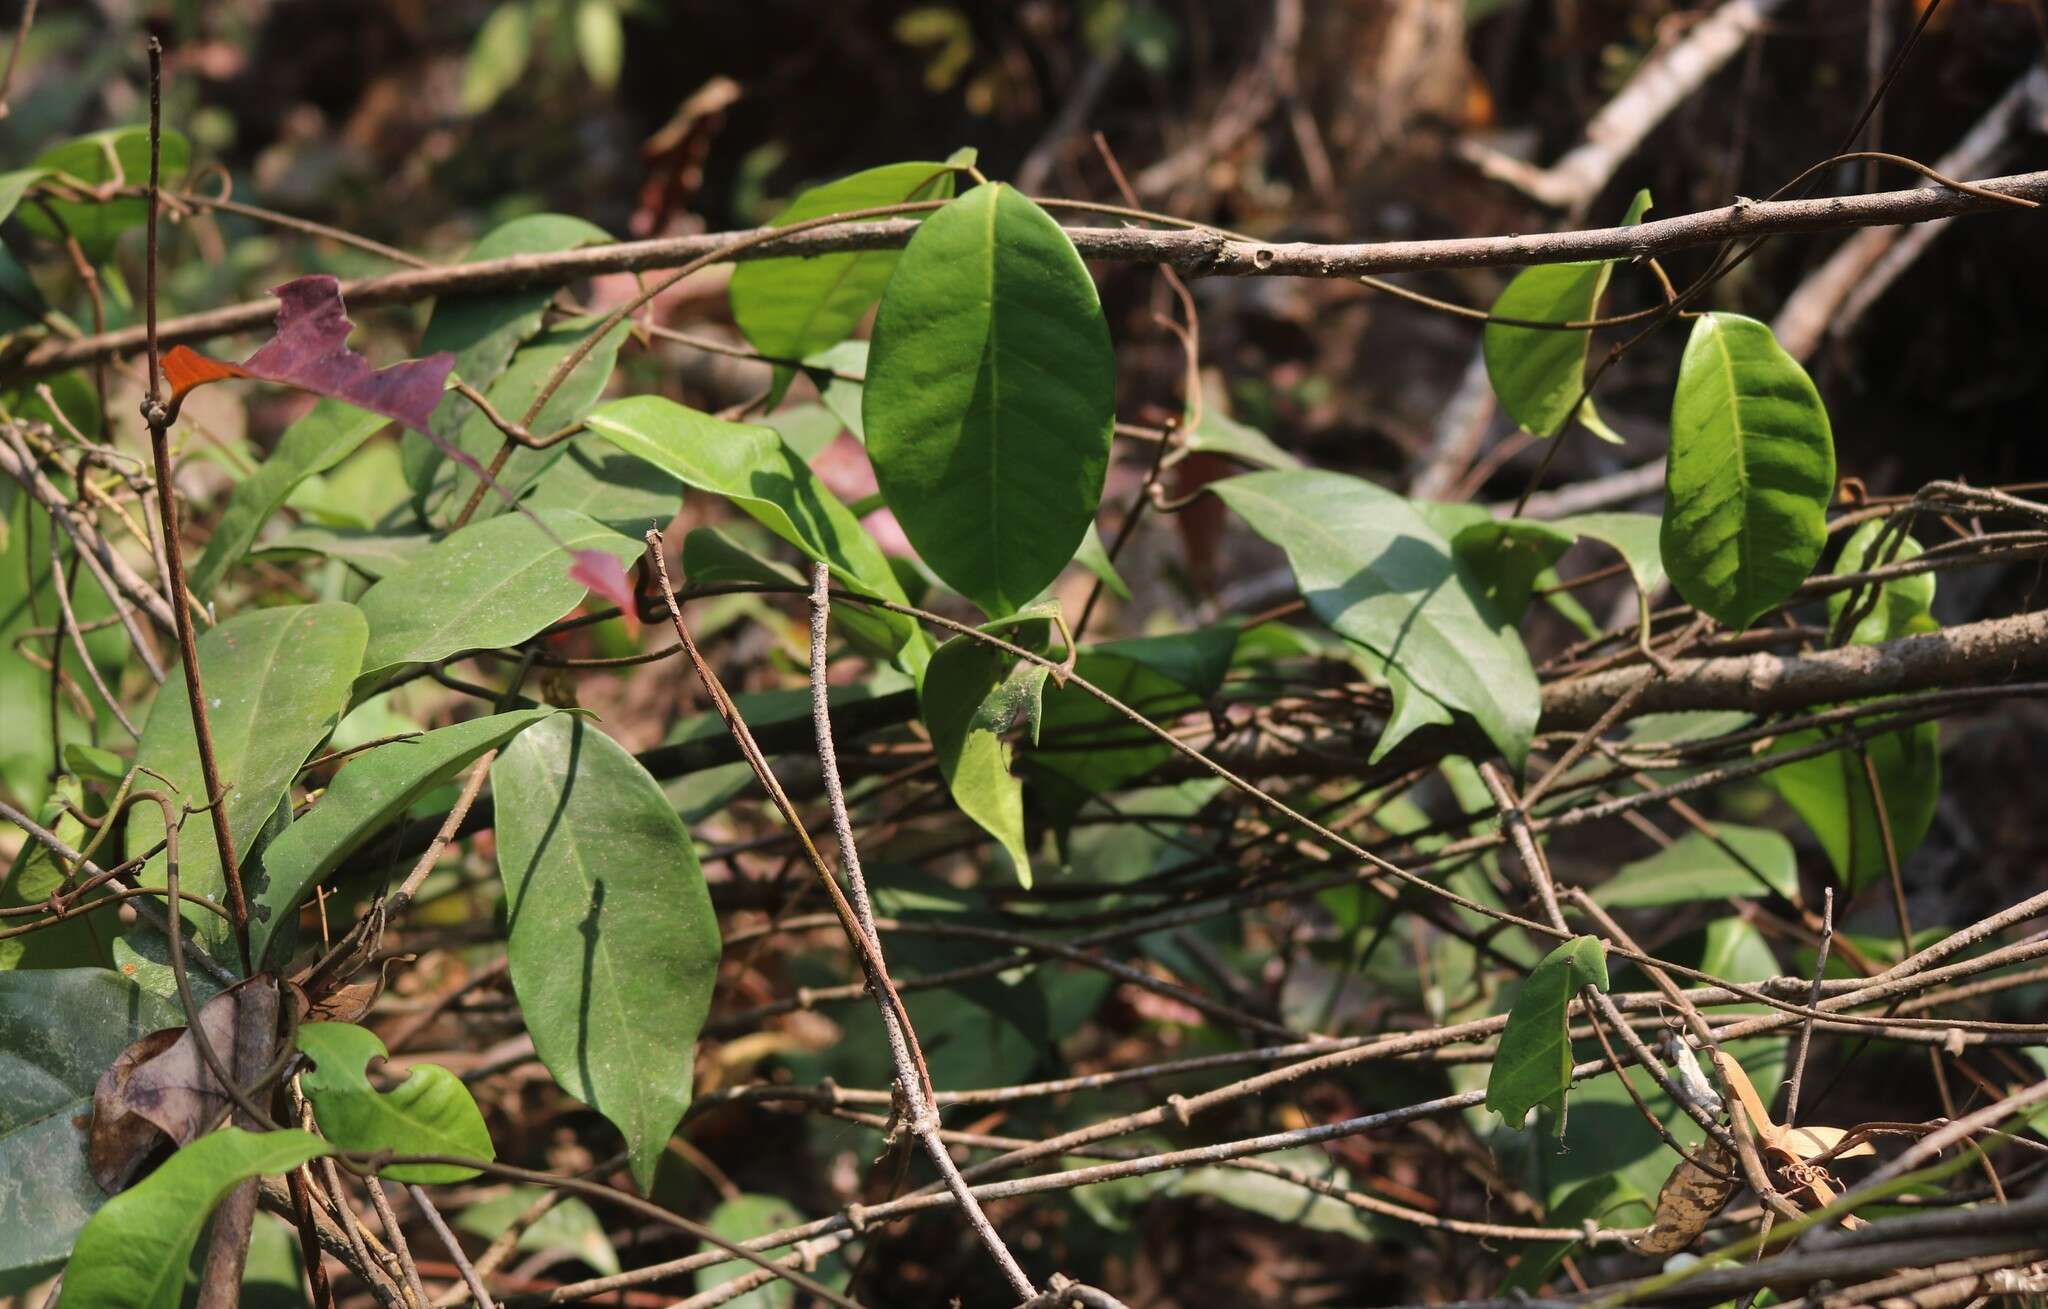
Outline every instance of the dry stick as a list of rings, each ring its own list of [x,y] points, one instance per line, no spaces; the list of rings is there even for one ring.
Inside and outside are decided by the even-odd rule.
[[[1353,244],[1267,243],[1240,239],[1209,229],[1072,228],[1068,233],[1085,259],[1173,265],[1183,276],[1291,276],[1332,279],[1391,272],[1635,258],[1762,236],[1910,224],[2010,207],[2011,200],[2048,200],[2048,170],[1972,181],[1976,193],[1935,186],[1844,197],[1737,204],[1637,225],[1560,233]],[[563,284],[600,274],[674,268],[715,254],[722,259],[777,258],[901,248],[919,226],[914,218],[879,221],[839,221],[803,231],[787,228],[676,237],[397,273],[344,283],[343,296],[355,307],[408,303],[443,295]],[[131,328],[36,346],[3,374],[10,380],[43,376],[144,346],[146,334]],[[260,328],[275,317],[275,301],[266,299],[167,320],[158,330],[161,344],[190,343],[226,333]],[[937,206],[898,206],[898,213]]]
[[[85,643],[85,637],[74,612],[69,583],[54,525],[50,533],[50,575],[58,603],[60,617],[58,638],[53,651],[53,668],[61,665],[64,639],[67,634],[91,682],[117,721],[132,738],[139,738],[140,733],[107,685]]]
[[[397,1217],[376,1176],[366,1176],[361,1179],[384,1229],[389,1248],[399,1266],[410,1297],[418,1309],[424,1309],[430,1302],[423,1283]]]
[[[646,534],[649,555],[675,631],[706,690],[763,787],[800,841],[830,898],[885,1016],[893,1015],[890,1034],[891,1053],[900,1068],[906,1059],[915,1070],[916,1098],[906,1098],[906,1105],[924,1107],[909,1124],[922,1137],[937,1125],[935,1111],[930,1108],[930,1084],[906,1009],[890,980],[877,941],[815,847],[809,833],[720,681],[703,657],[685,623],[668,577],[663,540],[659,531],[650,529]],[[1035,1290],[990,1228],[984,1235],[1006,1276],[1021,1294],[1031,1295]],[[944,1176],[953,1166],[941,1145],[934,1161]]]
[[[940,1117],[931,1097],[932,1087],[921,1057],[913,1061],[908,1015],[884,1000],[879,990],[876,995],[896,1075],[895,1084],[907,1107],[910,1129],[918,1138],[980,1240],[1016,1292],[1029,1299],[1038,1292],[970,1192],[940,1135]],[[815,563],[810,601],[810,679],[813,719],[818,754],[843,872],[866,943],[880,973],[883,954],[844,796],[830,726],[827,675],[827,640],[830,606],[828,565]]]
[[[459,1242],[421,1186],[407,1183],[406,1190],[443,1244],[480,1309],[496,1309],[476,1269],[463,1251]]]
[[[1786,1127],[1796,1126],[1802,1087],[1814,1021],[1809,1018],[1802,1023],[1797,1041],[1787,1092],[1784,1120]],[[1834,892],[1832,886],[1824,892],[1822,924],[1812,982],[1807,1001],[1809,1007],[1817,1007],[1825,978],[1826,966],[1834,936]]]

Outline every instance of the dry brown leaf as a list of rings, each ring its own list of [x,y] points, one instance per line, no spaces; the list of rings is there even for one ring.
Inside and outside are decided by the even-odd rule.
[[[1689,1156],[1676,1165],[1660,1189],[1652,1230],[1635,1243],[1635,1248],[1643,1254],[1666,1255],[1686,1249],[1701,1235],[1710,1219],[1726,1205],[1736,1189],[1735,1160],[1718,1142],[1709,1137]]]

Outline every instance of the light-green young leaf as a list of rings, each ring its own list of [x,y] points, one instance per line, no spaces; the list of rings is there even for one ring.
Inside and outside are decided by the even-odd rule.
[[[447,1069],[431,1064],[414,1065],[406,1081],[388,1093],[379,1093],[365,1076],[368,1062],[388,1055],[383,1042],[369,1030],[350,1023],[322,1022],[302,1024],[297,1030],[297,1047],[317,1065],[301,1077],[301,1087],[311,1102],[322,1134],[339,1149],[352,1152],[455,1155],[488,1161],[496,1157],[483,1117],[466,1087]],[[381,1176],[404,1183],[439,1184],[465,1181],[479,1175],[478,1169],[446,1164],[394,1164],[381,1170]]]
[[[599,730],[569,715],[557,715],[522,732],[499,756],[492,769],[501,874],[507,895],[509,972],[539,1057],[563,1089],[612,1120],[625,1137],[632,1174],[644,1191],[651,1187],[656,1166],[691,1097],[694,1044],[709,1008],[720,950],[718,926],[691,838],[658,784],[629,753]]]
[[[1035,598],[1071,560],[1097,510],[1108,463],[1114,403],[1114,358],[1095,286],[1067,235],[1042,209],[1007,185],[977,186],[924,222],[902,253],[877,313],[863,403],[867,442],[879,485],[908,538],[935,574],[994,616],[1008,615]]]
[[[254,1133],[228,1127],[187,1144],[142,1181],[108,1200],[81,1231],[65,1273],[58,1309],[174,1309],[179,1304],[193,1248],[215,1206],[243,1179],[282,1173],[330,1152],[328,1143],[308,1132],[294,1130]]]
[[[1572,1058],[1567,1026],[1567,1003],[1589,984],[1604,989],[1609,985],[1604,953],[1597,938],[1582,935],[1560,945],[1535,967],[1517,995],[1487,1081],[1486,1107],[1500,1114],[1510,1129],[1522,1129],[1531,1111],[1539,1106],[1561,1112],[1570,1082]]]
[[[1717,899],[1728,896],[1754,897],[1774,893],[1795,900],[1798,886],[1796,855],[1788,839],[1773,830],[1717,823],[1718,843],[1699,832],[1687,833],[1654,855],[1628,863],[1592,893],[1595,901],[1610,907],[1643,907]]]
[[[1741,630],[1792,594],[1821,555],[1826,536],[1825,511],[1835,484],[1835,458],[1827,410],[1809,377],[1762,322],[1727,312],[1700,316],[1683,354],[1673,404],[1660,554],[1681,597],[1726,626]]]

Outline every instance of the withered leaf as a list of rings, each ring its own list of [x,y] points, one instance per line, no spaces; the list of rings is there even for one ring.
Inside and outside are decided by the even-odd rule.
[[[189,1028],[174,1028],[146,1035],[126,1049],[104,1073],[95,1088],[93,1121],[88,1140],[87,1165],[95,1181],[110,1194],[124,1189],[147,1159],[167,1141],[181,1147],[211,1129],[228,1107],[231,1099],[208,1067]],[[277,991],[274,978],[262,973],[214,996],[201,1008],[200,1023],[216,1055],[232,1063],[236,1031],[244,1021],[265,1032],[274,1031],[277,1019]]]
[[[1710,1219],[1729,1201],[1736,1187],[1735,1159],[1711,1137],[1703,1140],[1693,1154],[1678,1162],[1660,1189],[1652,1229],[1635,1243],[1635,1248],[1643,1254],[1666,1255],[1686,1249],[1701,1235]]]

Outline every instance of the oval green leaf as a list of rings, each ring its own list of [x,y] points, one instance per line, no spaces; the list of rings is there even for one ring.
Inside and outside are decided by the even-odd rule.
[[[1796,855],[1789,841],[1777,831],[1718,823],[1719,843],[1698,832],[1689,832],[1658,853],[1624,865],[1613,878],[1593,890],[1593,900],[1610,907],[1645,907],[1717,899],[1728,896],[1755,897],[1774,892],[1795,901],[1798,884]]]
[[[364,650],[368,630],[362,612],[344,602],[252,610],[203,633],[197,644],[219,776],[227,790],[226,811],[239,859],[248,863],[256,837],[284,800],[299,768],[341,715]],[[160,773],[194,808],[204,805],[206,796],[186,687],[175,673],[159,691],[138,745],[135,763]],[[180,847],[180,889],[222,900],[226,886],[208,819],[185,822]],[[126,857],[138,857],[164,838],[161,810],[145,803],[132,809],[126,835]],[[235,958],[232,935],[218,915],[188,909],[200,945],[217,958]],[[164,882],[163,855],[146,866],[143,879],[158,886]]]
[[[1067,235],[1044,211],[1010,187],[980,185],[926,220],[905,249],[878,310],[864,396],[865,427],[878,482],[910,541],[938,576],[994,616],[1011,614],[1034,598],[1071,560],[1096,512],[1108,463],[1114,402],[1114,359],[1095,287]]]
[[[949,640],[933,655],[920,688],[921,711],[943,776],[958,807],[999,842],[1011,860],[1022,885],[1031,886],[1031,868],[1025,844],[1022,780],[1011,769],[1011,748],[1002,735],[1021,717],[1037,722],[1039,698],[1049,669],[1026,661],[1013,670],[1014,658],[968,636]]]
[[[1285,550],[1304,600],[1318,617],[1338,633],[1380,654],[1430,697],[1473,718],[1514,767],[1521,768],[1540,712],[1540,691],[1525,648],[1436,530],[1404,499],[1362,479],[1316,470],[1254,472],[1215,483],[1211,488],[1260,535]]]
[[[321,1022],[299,1026],[296,1046],[317,1065],[301,1077],[301,1086],[311,1102],[322,1134],[339,1149],[354,1152],[389,1150],[401,1154],[438,1154],[492,1160],[495,1153],[482,1115],[464,1084],[445,1068],[430,1064],[414,1064],[407,1079],[389,1093],[378,1093],[365,1075],[368,1062],[388,1055],[382,1040],[365,1028],[349,1023]],[[465,1181],[479,1175],[478,1169],[446,1164],[402,1164],[383,1167],[380,1176],[404,1183],[439,1184]]]
[[[641,555],[641,545],[576,512],[549,509],[536,515],[559,540],[551,539],[525,514],[508,514],[474,523],[456,532],[365,592],[359,603],[371,631],[362,662],[362,676],[368,680],[408,664],[430,662],[466,651],[505,647],[526,639],[563,616],[585,596],[585,587],[568,574],[569,551],[602,550],[628,565]]]
[[[80,1233],[67,1269],[57,1309],[174,1309],[179,1304],[193,1247],[217,1204],[242,1180],[285,1172],[331,1151],[327,1142],[309,1132],[295,1130],[255,1133],[227,1127],[182,1147],[146,1179],[108,1200]]]
[[[569,715],[558,715],[519,734],[492,767],[500,868],[508,899],[510,975],[539,1057],[564,1090],[608,1117],[625,1136],[632,1173],[644,1192],[691,1097],[694,1044],[708,1010],[722,941],[691,838],[660,788],[636,760],[602,732]]]
[[[1817,561],[1826,542],[1825,512],[1835,481],[1835,458],[1827,410],[1805,370],[1779,345],[1767,325],[1730,312],[1700,316],[1683,355],[1673,403],[1661,553],[1672,580],[1682,598],[1728,627],[1741,630],[1789,596]]]
[[[1540,1106],[1560,1111],[1570,1082],[1572,1058],[1567,1029],[1567,1004],[1586,984],[1606,989],[1608,978],[1603,949],[1597,938],[1581,935],[1557,947],[1534,968],[1515,999],[1488,1078],[1485,1106],[1501,1115],[1509,1129],[1521,1130],[1531,1111]]]

